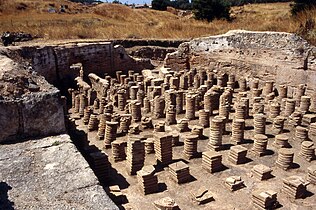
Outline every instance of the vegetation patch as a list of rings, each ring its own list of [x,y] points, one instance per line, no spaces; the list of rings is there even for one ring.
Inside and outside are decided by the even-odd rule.
[[[203,20],[195,20],[193,13],[187,10],[184,16],[183,10],[171,9],[167,11],[159,11],[147,8],[137,9],[120,4],[111,4],[107,3],[88,5],[66,1],[67,0],[55,1],[38,1],[32,0],[10,1],[0,0],[0,34],[7,31],[16,32],[21,31],[43,39],[90,39],[94,38],[101,39],[124,39],[128,38],[143,39],[189,39],[204,36],[216,35],[225,33],[230,30],[239,29],[257,31],[267,31],[271,30],[281,32],[287,32],[300,34],[311,42],[316,44],[315,33],[316,9],[312,7],[308,10],[302,11],[293,16],[291,12],[294,4],[289,2],[279,3],[272,3],[250,4],[239,6],[232,6],[229,11],[229,16],[230,20],[223,19],[213,15],[209,18],[210,22]],[[19,10],[15,8],[22,3],[26,5],[25,9]],[[62,7],[65,12],[58,12]]]

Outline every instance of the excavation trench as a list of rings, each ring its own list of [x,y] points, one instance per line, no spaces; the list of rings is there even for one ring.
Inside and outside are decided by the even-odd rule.
[[[290,193],[283,186],[283,178],[290,176],[304,177],[310,169],[311,163],[306,160],[305,152],[308,138],[314,140],[316,98],[315,91],[315,47],[295,35],[286,33],[234,31],[223,35],[197,39],[180,44],[177,51],[168,53],[161,68],[154,69],[148,59],[134,59],[127,55],[124,49],[107,42],[91,43],[70,43],[54,46],[32,47],[15,50],[31,63],[33,70],[60,89],[60,92],[51,84],[45,93],[44,83],[37,92],[32,82],[21,80],[20,84],[27,84],[26,92],[21,91],[23,108],[15,109],[13,105],[9,107],[2,103],[3,113],[8,113],[4,119],[14,125],[18,122],[19,128],[11,126],[2,137],[4,139],[20,137],[22,132],[25,136],[52,135],[44,130],[39,135],[36,131],[48,124],[67,130],[72,140],[87,161],[104,188],[115,202],[123,208],[141,208],[145,206],[154,207],[152,203],[164,197],[172,197],[181,208],[198,209],[217,209],[221,207],[234,208],[249,208],[253,205],[263,205],[256,198],[256,192],[276,192],[279,196],[271,198],[276,206],[278,202],[287,209],[294,203],[285,195]],[[315,186],[307,189],[304,200],[294,200],[295,205],[302,206],[315,205]],[[266,182],[257,181],[255,176],[264,176],[259,172],[262,167],[273,173]],[[291,150],[279,150],[279,145],[283,138],[292,146]],[[60,98],[61,93],[67,94],[68,102],[67,106]],[[206,205],[197,205],[199,196],[205,198]],[[150,186],[144,185],[146,176],[150,177]],[[27,100],[26,95],[37,99],[36,103]],[[45,121],[39,116],[48,111],[52,111],[45,115]],[[34,77],[33,81],[37,86],[41,82]],[[55,120],[63,121],[60,125],[56,126]],[[7,78],[5,85],[9,85],[11,78]],[[82,67],[73,67],[77,63],[81,63]],[[307,129],[312,133],[307,137]],[[250,201],[250,192],[254,195]],[[231,189],[238,192],[229,193]],[[50,102],[49,94],[54,101]],[[53,105],[58,108],[54,112]],[[6,103],[11,100],[4,98]],[[279,134],[288,136],[282,138]],[[41,92],[44,96],[38,97]],[[290,156],[288,161],[286,154]]]

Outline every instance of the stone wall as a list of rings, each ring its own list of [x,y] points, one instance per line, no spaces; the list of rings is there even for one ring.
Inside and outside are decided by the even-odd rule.
[[[114,46],[112,42],[74,42],[55,44],[40,45],[33,44],[22,46],[13,46],[5,48],[0,48],[0,87],[5,87],[1,90],[1,95],[6,97],[0,99],[0,114],[0,129],[3,131],[0,135],[0,142],[6,140],[15,140],[30,137],[54,135],[65,132],[63,102],[60,97],[60,89],[64,95],[68,87],[75,83],[75,78],[80,75],[76,68],[70,68],[71,64],[80,63],[83,65],[84,73],[84,79],[88,81],[88,75],[92,73],[104,78],[105,74],[115,75],[115,72],[119,70],[127,73],[128,70],[140,71],[144,69],[149,69],[153,68],[149,59],[135,59],[129,56],[123,47],[118,45]],[[45,87],[32,92],[29,88],[29,80],[42,76],[46,79],[40,79],[35,85],[36,87]],[[33,77],[34,72],[39,74]],[[49,84],[55,84],[56,88]]]
[[[65,130],[63,102],[60,96],[60,91],[48,83],[43,77],[38,75],[34,72],[24,69],[22,64],[15,63],[11,59],[1,56],[0,57],[0,131],[0,142],[5,141],[19,141],[25,138],[32,137],[45,136],[63,133]]]
[[[136,46],[131,48],[126,49],[129,55],[140,58],[147,58],[153,60],[163,61],[167,54],[168,53],[176,52],[177,48],[171,47],[166,47],[148,46]]]
[[[65,132],[64,115],[62,104],[60,97],[59,90],[54,91],[49,93],[37,93],[26,96],[18,100],[0,100],[0,111],[1,115],[0,120],[0,127],[1,131],[0,136],[0,142],[5,141],[16,140],[20,140],[25,138],[43,136],[47,136],[51,135],[58,134]]]
[[[170,40],[166,39],[154,40],[134,39],[125,39],[123,40],[112,40],[113,44],[116,45],[121,45],[125,48],[129,48],[139,46],[153,46],[169,48],[169,47],[176,48],[182,43],[190,40],[183,40],[185,39],[179,40]]]
[[[151,64],[149,59],[134,59],[128,55],[123,47],[118,45],[114,46],[112,42],[85,42],[73,43],[65,43],[50,45],[35,45],[19,47],[11,47],[7,49],[19,52],[20,56],[24,59],[29,60],[34,70],[45,77],[47,81],[55,85],[59,85],[61,83],[65,83],[72,82],[78,76],[79,72],[73,72],[70,67],[73,64],[78,63],[82,63],[85,75],[87,77],[89,73],[94,73],[102,77],[107,73],[111,75],[115,75],[115,71],[121,70],[126,71],[133,69],[135,71],[140,71],[147,68],[152,70],[153,66]]]
[[[300,37],[294,34],[274,32],[260,32],[238,31],[231,31],[226,34],[222,35],[195,39],[189,42],[181,44],[176,52],[168,54],[165,59],[164,66],[177,71],[192,68],[203,68],[236,74],[239,77],[257,77],[261,79],[274,79],[277,84],[287,84],[292,87],[302,83],[306,83],[309,90],[316,89],[316,48],[310,45]]]

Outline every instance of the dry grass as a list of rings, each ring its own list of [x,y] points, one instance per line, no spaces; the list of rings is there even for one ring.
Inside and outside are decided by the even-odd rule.
[[[315,10],[307,11],[303,12],[296,17],[294,21],[295,21],[296,25],[296,32],[315,45],[316,45],[316,8],[313,9]]]
[[[49,39],[91,38],[120,39],[131,38],[168,39],[191,38],[224,33],[233,29],[241,29],[259,31],[274,31],[297,32],[304,31],[299,27],[304,24],[308,18],[316,20],[316,10],[302,14],[295,19],[290,16],[290,3],[256,4],[232,8],[233,21],[229,22],[222,20],[216,20],[210,23],[186,18],[179,17],[169,12],[164,12],[147,9],[132,9],[123,5],[107,4],[103,4],[93,7],[88,7],[61,0],[53,2],[58,6],[65,3],[69,5],[71,11],[82,11],[77,14],[51,14],[47,13],[48,4],[54,1],[43,0],[39,1],[31,0],[10,1],[6,0],[0,0],[0,28],[0,32],[5,31],[22,31],[34,34]],[[315,28],[302,35],[315,42]],[[28,5],[27,9],[23,11],[14,10],[14,4],[24,3]]]

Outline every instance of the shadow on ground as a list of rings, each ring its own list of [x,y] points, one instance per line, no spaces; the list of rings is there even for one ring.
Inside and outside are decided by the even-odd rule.
[[[6,182],[0,182],[0,209],[10,210],[14,210],[14,202],[11,202],[8,197],[8,191],[12,189],[11,185],[10,187]]]

